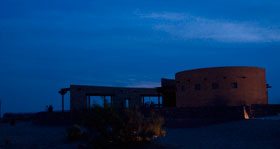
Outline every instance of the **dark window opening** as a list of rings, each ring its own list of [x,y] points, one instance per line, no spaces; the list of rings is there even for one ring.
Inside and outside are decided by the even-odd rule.
[[[105,105],[107,106],[111,106],[112,102],[112,97],[110,96],[87,96],[87,99],[88,107],[92,107],[97,106],[104,107]]]
[[[237,82],[233,82],[232,84],[232,88],[237,88],[238,86],[237,87]]]
[[[204,81],[207,81],[207,78],[204,78]]]
[[[272,88],[273,87],[268,84],[266,84],[267,89],[268,88]]]
[[[212,86],[213,89],[218,89],[219,88],[219,84],[217,83],[213,83]]]
[[[200,90],[200,84],[195,84],[195,90]]]
[[[162,102],[162,96],[142,96],[142,105],[145,107],[154,107],[159,108],[163,107]]]

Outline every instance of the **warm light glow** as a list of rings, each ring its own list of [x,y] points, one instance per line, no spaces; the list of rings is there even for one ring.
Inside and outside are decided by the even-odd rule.
[[[246,119],[250,119],[249,115],[248,114],[245,106],[243,107],[244,115],[245,120]]]

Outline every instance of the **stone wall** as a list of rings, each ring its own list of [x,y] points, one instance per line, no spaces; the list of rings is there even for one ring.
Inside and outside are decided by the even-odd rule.
[[[266,83],[265,70],[261,68],[253,67],[221,67],[217,68],[211,68],[199,69],[187,71],[180,72],[176,74],[175,78],[176,82],[176,107],[188,107],[211,106],[235,106],[257,104],[268,104],[267,89]]]
[[[88,108],[87,97],[90,96],[111,96],[112,104],[113,107],[122,107],[125,103],[125,99],[128,99],[129,103],[129,107],[141,106],[142,102],[142,97],[145,96],[161,96],[161,95],[156,88],[131,88],[111,87],[90,86],[72,85],[70,87],[70,108],[71,110],[78,109],[84,109]]]
[[[162,86],[160,91],[161,91],[163,99],[163,106],[166,107],[176,107],[176,84],[175,80],[171,79],[161,79],[161,84]]]

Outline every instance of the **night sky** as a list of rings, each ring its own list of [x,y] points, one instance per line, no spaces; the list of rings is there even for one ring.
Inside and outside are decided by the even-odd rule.
[[[62,88],[68,87],[72,84],[135,87],[159,87],[161,78],[174,78],[175,73],[184,70],[207,67],[228,66],[256,66],[266,68],[267,81],[272,87],[269,91],[269,103],[280,103],[280,81],[279,77],[280,41],[280,0],[236,0],[231,2],[222,0],[203,1],[199,0],[183,0],[161,1],[141,0],[137,1],[131,0],[83,0],[0,0],[0,98],[2,102],[2,112],[36,112],[45,110],[46,105],[52,104],[55,110],[61,110],[61,97],[57,92]],[[66,95],[66,109],[69,109],[69,95]]]

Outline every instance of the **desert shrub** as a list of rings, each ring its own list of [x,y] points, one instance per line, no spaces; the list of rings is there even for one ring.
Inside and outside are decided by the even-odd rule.
[[[49,112],[53,112],[53,106],[51,104],[49,107],[48,105],[47,111]]]
[[[103,108],[99,106],[94,106],[94,108],[91,108],[86,114],[86,116],[83,125],[88,129],[89,133],[96,132],[96,131],[101,135],[107,135],[110,130],[111,127],[118,127],[120,120],[120,118],[116,110],[115,110],[111,108]],[[113,125],[115,126],[112,126]]]
[[[10,144],[10,140],[4,140],[4,145],[9,145]]]
[[[145,122],[144,122],[142,127],[143,127],[139,133],[138,139],[145,141],[150,141],[150,139],[152,139],[156,138],[160,136],[165,136],[166,133],[165,132],[162,128],[164,121],[163,117],[161,117],[153,113],[152,113],[150,117],[147,118]]]
[[[70,141],[76,141],[80,140],[83,134],[83,132],[80,126],[78,125],[73,125],[73,126],[67,129],[67,139]]]
[[[13,119],[11,120],[10,121],[10,126],[14,126],[16,122],[16,121],[17,120]]]
[[[96,106],[94,108],[90,109],[84,123],[84,125],[87,129],[89,131],[88,135],[95,135],[95,137],[90,136],[86,138],[93,138],[89,141],[93,146],[97,146],[103,148],[111,144],[132,144],[145,143],[149,143],[155,138],[166,135],[162,127],[164,121],[163,117],[159,116],[154,113],[151,113],[145,117],[142,113],[135,109],[114,109],[106,107],[104,108]],[[98,135],[95,134],[97,131]]]

